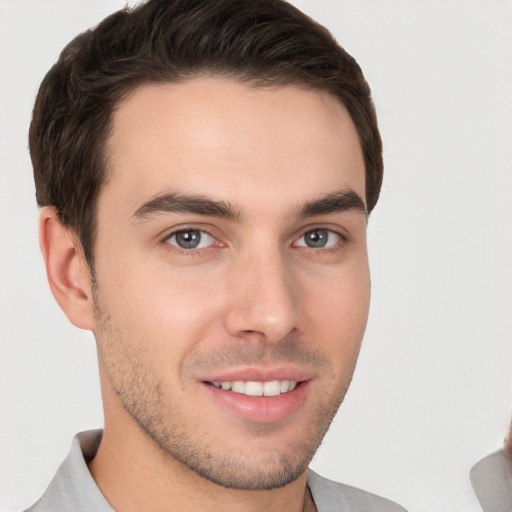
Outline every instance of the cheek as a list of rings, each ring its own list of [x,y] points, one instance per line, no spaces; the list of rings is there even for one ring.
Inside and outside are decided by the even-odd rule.
[[[370,282],[368,269],[365,265],[331,276],[326,286],[310,286],[307,302],[304,309],[310,325],[314,325],[317,332],[315,339],[319,339],[324,349],[340,356],[352,358],[357,355],[364,333],[368,317],[370,298]]]
[[[118,324],[122,325],[126,332],[152,345],[152,349],[159,357],[170,351],[174,353],[191,349],[215,323],[219,315],[217,281],[198,272],[185,271],[164,265],[151,265],[126,261],[118,261],[110,267],[114,270],[98,276],[102,296],[107,302],[110,311]]]

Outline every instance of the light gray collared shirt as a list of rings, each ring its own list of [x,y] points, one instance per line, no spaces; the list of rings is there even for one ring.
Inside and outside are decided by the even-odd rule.
[[[470,479],[481,506],[484,512],[512,512],[512,460],[502,449],[484,458],[474,465],[470,473]]]
[[[69,454],[59,468],[54,478],[44,494],[27,512],[114,512],[96,484],[88,469],[87,464],[95,455],[101,441],[102,435],[102,430],[92,430],[80,433],[74,438]],[[308,470],[308,484],[318,512],[407,512],[402,507],[393,502],[370,493],[323,478],[311,470]]]

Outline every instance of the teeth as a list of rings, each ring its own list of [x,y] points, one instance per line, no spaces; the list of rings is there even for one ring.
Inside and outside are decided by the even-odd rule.
[[[291,391],[297,386],[297,382],[292,380],[276,380],[274,381],[263,382],[247,381],[221,382],[212,382],[211,384],[217,388],[221,388],[224,390],[230,390],[236,393],[252,396],[274,396]]]
[[[234,392],[244,394],[245,392],[245,382],[241,381],[236,381],[232,383],[231,390]]]
[[[264,396],[276,396],[280,394],[280,382],[278,381],[269,381],[271,382],[266,382],[262,385],[263,391]]]
[[[254,396],[263,396],[264,392],[263,383],[259,382],[252,382],[250,381],[245,383],[245,388],[243,392],[247,395]]]

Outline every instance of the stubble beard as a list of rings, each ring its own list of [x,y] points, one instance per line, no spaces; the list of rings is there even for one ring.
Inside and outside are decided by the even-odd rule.
[[[150,344],[135,340],[116,323],[99,299],[96,286],[93,293],[95,318],[99,327],[95,333],[99,358],[111,386],[124,409],[142,430],[164,454],[181,463],[200,476],[216,484],[230,489],[247,490],[268,490],[282,487],[292,482],[305,472],[312,458],[322,441],[348,389],[355,366],[354,361],[345,379],[338,383],[328,396],[318,402],[310,423],[301,439],[296,439],[271,451],[245,452],[243,442],[240,451],[229,453],[226,448],[219,447],[219,440],[208,436],[207,426],[183,420],[179,410],[173,405],[171,397],[166,395],[164,384],[157,371],[147,348]],[[264,438],[266,434],[272,435],[271,429],[263,425],[256,428],[253,434]],[[327,365],[323,370],[334,376],[332,364],[325,358],[322,364]]]

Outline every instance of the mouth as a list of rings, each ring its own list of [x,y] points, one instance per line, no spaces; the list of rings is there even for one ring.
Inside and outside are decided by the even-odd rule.
[[[262,380],[261,376],[254,375],[247,380],[220,380],[214,379],[201,381],[202,387],[206,392],[208,397],[224,411],[234,416],[252,423],[265,424],[278,423],[289,418],[295,417],[296,413],[304,407],[310,391],[311,379],[307,377],[295,376],[296,381],[290,378],[284,379]]]
[[[239,381],[207,382],[216,388],[244,395],[258,397],[272,397],[288,393],[297,387],[298,382],[294,380],[275,380],[262,382],[254,381]]]

